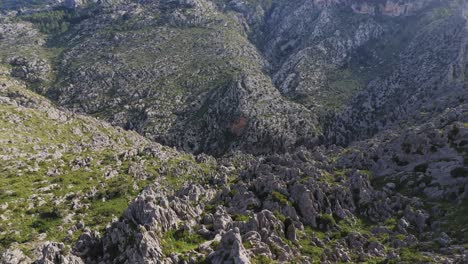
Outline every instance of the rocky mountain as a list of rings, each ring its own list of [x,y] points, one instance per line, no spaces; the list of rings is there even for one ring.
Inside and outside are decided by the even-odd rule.
[[[468,2],[461,0],[171,0],[29,1],[9,0],[0,4],[0,263],[317,263],[468,263],[468,52]]]

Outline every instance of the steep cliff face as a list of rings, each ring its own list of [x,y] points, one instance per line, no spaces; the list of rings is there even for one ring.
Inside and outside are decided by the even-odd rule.
[[[58,46],[65,50],[59,62],[56,83],[47,93],[60,104],[78,111],[99,116],[116,125],[135,130],[149,138],[194,152],[206,152],[219,155],[233,149],[241,149],[252,153],[283,152],[301,144],[313,146],[325,140],[333,143],[346,144],[353,140],[366,138],[388,124],[417,115],[426,102],[432,102],[440,93],[427,87],[436,87],[443,92],[445,84],[453,88],[437,109],[457,103],[463,96],[463,77],[456,71],[463,71],[464,38],[466,20],[457,1],[294,1],[290,2],[274,1],[165,1],[153,2],[109,1],[86,9],[87,15],[72,25]],[[400,102],[398,97],[403,92],[407,98],[417,98],[420,103]],[[431,56],[438,51],[440,58]],[[402,112],[409,113],[400,118]]]
[[[96,15],[78,24],[66,35],[67,41],[66,48],[59,66],[58,84],[48,92],[60,104],[82,112],[91,113],[109,120],[114,124],[138,131],[150,138],[195,152],[205,151],[210,153],[221,154],[232,148],[237,148],[264,151],[284,151],[300,141],[316,142],[317,132],[311,113],[300,105],[284,100],[262,71],[264,60],[247,38],[241,24],[231,16],[218,11],[210,1],[179,2],[175,1],[163,1],[138,4],[119,3],[99,8]]]
[[[439,113],[448,107],[453,107],[467,101],[467,85],[466,81],[467,63],[467,56],[466,52],[468,31],[467,17],[463,15],[465,8],[458,9],[437,9],[422,17],[419,23],[420,30],[414,32],[414,36],[407,44],[404,49],[395,54],[398,61],[390,71],[388,75],[377,78],[368,83],[364,90],[357,95],[343,112],[339,113],[334,125],[330,126],[328,135],[336,142],[340,143],[367,137],[378,131],[395,124],[401,124],[405,122],[416,123],[423,122],[431,119],[433,115]],[[349,132],[342,133],[343,129]]]
[[[264,12],[241,11],[251,26],[251,38],[269,63],[268,71],[275,85],[282,94],[302,104],[323,118],[324,134],[333,143],[346,144],[353,140],[366,138],[390,124],[397,122],[428,120],[421,117],[444,109],[448,106],[454,106],[466,100],[466,39],[467,31],[466,6],[460,1],[311,1],[275,2],[269,6],[260,1],[258,7]]]

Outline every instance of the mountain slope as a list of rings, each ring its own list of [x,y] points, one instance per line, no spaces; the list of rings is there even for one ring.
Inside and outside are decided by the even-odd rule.
[[[134,3],[126,1],[97,7],[92,17],[77,24],[65,36],[65,51],[59,66],[58,83],[48,93],[62,105],[107,119],[114,124],[135,130],[153,139],[194,152],[207,152],[219,155],[231,149],[240,149],[254,153],[289,150],[298,144],[316,145],[323,134],[328,142],[343,144],[368,137],[394,123],[418,120],[466,100],[466,24],[465,7],[458,1],[429,1],[372,3],[367,1],[357,4],[347,1],[323,1],[261,2],[162,1],[154,3]]]
[[[221,154],[232,148],[240,148],[255,152],[274,150],[282,151],[299,141],[313,141],[316,130],[311,113],[299,105],[283,99],[262,71],[263,60],[253,45],[249,43],[240,23],[234,17],[222,13],[209,1],[195,1],[188,4],[181,2],[162,1],[154,3],[130,4],[126,2],[104,7],[94,16],[76,25],[65,37],[67,44],[60,64],[59,81],[48,93],[62,105],[108,119],[114,124],[135,130],[150,138],[195,152],[202,151],[217,154]],[[285,129],[279,136],[275,131]]]
[[[179,174],[189,170],[193,181],[197,173],[203,175],[211,170],[211,165],[207,163],[199,164],[190,156],[148,141],[134,132],[127,132],[92,118],[78,115],[55,108],[48,100],[25,89],[23,84],[6,76],[0,76],[0,90],[1,100],[0,111],[2,126],[0,136],[2,143],[0,154],[2,162],[1,192],[0,201],[1,205],[0,234],[2,248],[7,248],[14,242],[22,243],[24,249],[35,249],[41,241],[48,240],[72,242],[82,232],[84,227],[101,230],[113,219],[120,216],[129,203],[145,186],[154,181],[163,173],[165,178],[174,185],[183,178]]]
[[[468,31],[466,3],[458,1],[304,1],[273,1],[273,5],[267,1],[255,1],[256,7],[250,7],[242,1],[230,1],[227,7],[240,11],[251,25],[251,37],[269,63],[269,73],[278,90],[286,96],[303,104],[321,117],[325,135],[331,143],[346,144],[354,140],[367,138],[395,123],[410,122],[425,122],[448,107],[458,105],[467,100],[466,71],[466,52]],[[256,12],[259,7],[263,12]]]
[[[466,157],[466,107],[448,111],[438,118],[440,122],[410,129],[401,135],[381,134],[372,141],[357,144],[348,149],[299,149],[289,154],[261,157],[239,154],[217,160],[204,155],[193,157],[150,142],[134,133],[122,131],[97,120],[57,109],[44,98],[24,89],[21,82],[2,76],[2,150],[2,246],[10,248],[1,256],[4,263],[17,263],[18,259],[45,261],[59,257],[75,263],[176,263],[185,259],[193,263],[205,262],[222,263],[227,259],[240,259],[245,263],[272,260],[281,262],[324,261],[380,261],[384,259],[396,259],[404,262],[433,261],[462,261],[464,249],[449,244],[466,243],[466,231],[458,231],[466,210],[466,187],[468,183],[462,172]],[[450,202],[460,203],[449,210],[440,207]],[[445,247],[444,255],[433,252],[436,247]],[[396,158],[381,149],[391,149]],[[409,188],[411,179],[419,188]],[[440,173],[452,176],[440,179]],[[440,130],[444,131],[439,137],[433,138]],[[421,166],[420,162],[429,162],[429,166]],[[427,146],[437,145],[435,151]],[[409,138],[411,145],[403,143]]]
[[[468,261],[468,202],[468,139],[467,76],[468,4],[457,0],[291,0],[164,0],[150,1],[112,0],[95,2],[67,1],[46,6],[29,6],[0,16],[0,263],[343,263],[464,263]]]

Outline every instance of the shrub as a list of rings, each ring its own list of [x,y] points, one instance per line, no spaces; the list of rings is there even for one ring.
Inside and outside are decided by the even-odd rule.
[[[38,26],[39,30],[43,33],[49,34],[54,33],[60,33],[64,32],[68,30],[69,23],[65,19],[66,13],[62,10],[54,10],[52,11],[40,12],[28,15],[22,17],[22,19],[33,23]]]
[[[220,243],[219,241],[213,241],[210,246],[213,250],[216,250],[218,247]]]
[[[247,215],[237,214],[235,215],[234,215],[233,219],[236,221],[240,221],[244,222],[249,220],[250,217]]]
[[[273,199],[284,205],[288,205],[291,206],[292,204],[285,195],[281,194],[280,192],[274,191],[272,193],[272,197],[275,198]]]
[[[413,250],[409,248],[402,248],[400,251],[400,256],[401,260],[405,263],[431,263],[432,261],[433,260],[423,255],[417,251],[413,249]]]
[[[194,233],[190,233],[186,230],[172,230],[165,233],[163,237],[163,242],[161,243],[163,246],[163,253],[167,256],[174,252],[179,253],[183,253],[197,248],[199,244],[206,240],[198,234]]]
[[[391,218],[387,219],[384,223],[385,226],[391,229],[392,228],[394,228],[397,224],[397,222],[395,218]]]
[[[336,224],[335,220],[331,214],[321,214],[319,217],[319,221],[320,223],[325,225],[332,226]]]

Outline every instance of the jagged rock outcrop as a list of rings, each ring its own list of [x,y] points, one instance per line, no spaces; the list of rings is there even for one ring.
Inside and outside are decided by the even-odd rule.
[[[225,263],[242,264],[247,264],[251,263],[247,255],[247,252],[242,244],[242,240],[238,230],[239,229],[235,228],[229,231],[223,235],[220,243],[218,246],[219,250],[212,253],[209,257],[210,261],[215,264]]]
[[[4,264],[26,264],[31,262],[31,259],[22,252],[21,250],[17,249],[7,249],[1,256],[1,263]]]
[[[25,80],[29,82],[35,82],[48,81],[50,72],[51,71],[50,66],[47,61],[41,59],[30,61],[23,57],[13,57],[9,62],[12,67],[11,76],[19,78]]]
[[[81,6],[85,4],[86,0],[64,0],[63,2],[63,6],[69,9],[74,9]]]
[[[65,245],[61,243],[55,243],[46,243],[40,247],[43,249],[38,249],[41,251],[42,255],[38,260],[34,261],[34,264],[53,264],[57,263],[66,264],[84,264],[84,262],[78,257],[72,255],[68,255],[63,252]]]
[[[365,167],[370,168],[377,177],[387,178],[395,181],[392,187],[406,185],[405,188],[411,188],[415,191],[420,190],[429,199],[439,199],[443,197],[463,197],[464,188],[458,188],[467,184],[465,160],[467,133],[465,124],[468,120],[467,107],[465,104],[456,108],[448,109],[442,114],[419,126],[400,129],[399,134],[382,132],[372,140],[356,143],[350,152],[339,160],[340,165],[361,168]]]

